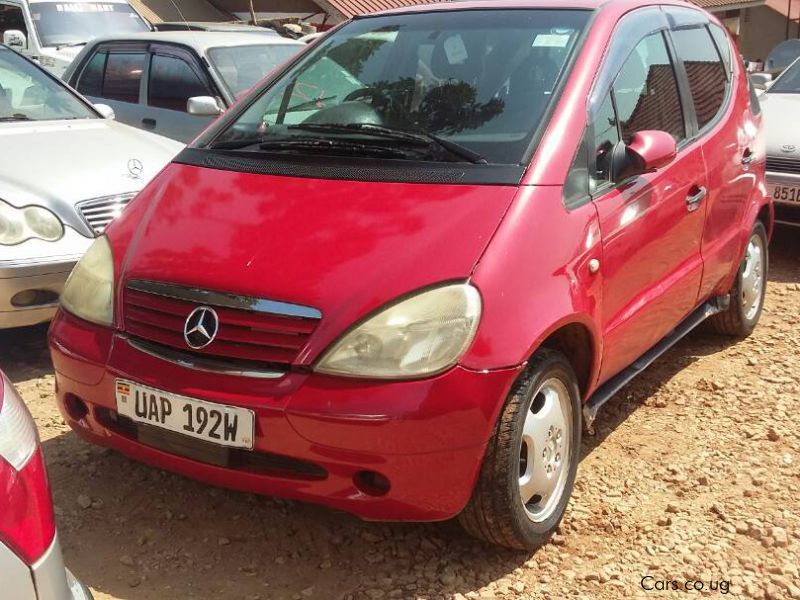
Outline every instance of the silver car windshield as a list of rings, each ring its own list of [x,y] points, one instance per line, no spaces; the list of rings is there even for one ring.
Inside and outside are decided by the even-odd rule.
[[[800,93],[800,59],[799,59],[786,69],[769,89],[768,94],[779,93],[779,94],[796,93]]]
[[[66,46],[83,44],[97,36],[146,32],[151,29],[146,22],[126,3],[55,2],[45,2],[31,4],[32,17],[40,40],[43,46]]]
[[[294,44],[260,44],[253,45],[222,47],[208,49],[208,56],[210,61],[220,74],[231,95],[235,98],[250,88],[276,67],[298,52],[304,47]]]
[[[496,9],[481,11],[459,10],[390,15],[357,19],[326,36],[264,92],[212,143],[211,148],[349,156],[379,156],[412,160],[506,164],[520,164],[552,101],[557,84],[565,75],[566,66],[588,20],[590,11],[546,9]]]
[[[94,112],[63,85],[11,50],[0,49],[0,123],[12,121],[33,121],[98,118]]]

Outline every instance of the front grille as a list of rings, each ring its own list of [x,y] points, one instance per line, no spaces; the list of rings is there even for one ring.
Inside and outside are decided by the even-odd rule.
[[[130,193],[94,199],[79,203],[77,206],[82,216],[92,229],[96,235],[102,234],[110,223],[116,218],[135,195],[135,193]]]
[[[800,157],[796,158],[776,157],[768,156],[766,162],[766,167],[767,171],[775,172],[800,173]]]
[[[247,361],[248,365],[283,366],[291,364],[306,345],[321,316],[315,309],[289,304],[146,281],[131,281],[124,291],[123,312],[125,330],[132,337],[173,348],[185,353],[187,360],[200,356]],[[184,338],[184,328],[187,318],[199,306],[211,306],[219,317],[219,326],[215,339],[203,349],[190,349]]]

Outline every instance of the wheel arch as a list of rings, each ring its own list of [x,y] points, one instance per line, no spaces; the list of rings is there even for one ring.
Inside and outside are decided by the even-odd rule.
[[[587,399],[593,390],[599,374],[602,353],[600,339],[593,324],[588,318],[577,315],[572,315],[557,323],[541,335],[529,351],[528,361],[542,348],[558,351],[563,354],[572,367],[578,379],[579,387],[583,401]]]

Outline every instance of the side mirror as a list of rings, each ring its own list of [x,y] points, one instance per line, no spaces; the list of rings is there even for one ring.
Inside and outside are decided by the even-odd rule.
[[[197,116],[217,116],[221,114],[225,111],[220,107],[216,98],[209,96],[198,96],[187,99],[187,109],[188,113]]]
[[[99,103],[92,106],[96,109],[104,119],[115,120],[115,113],[114,109],[110,106],[106,104]]]
[[[6,30],[3,34],[3,44],[13,49],[23,49],[27,48],[27,40],[25,34],[19,30]]]
[[[618,182],[638,175],[655,171],[669,164],[675,157],[677,153],[677,145],[673,136],[665,131],[651,130],[636,132],[628,145],[620,144],[615,151],[613,168],[614,172],[614,181]]]

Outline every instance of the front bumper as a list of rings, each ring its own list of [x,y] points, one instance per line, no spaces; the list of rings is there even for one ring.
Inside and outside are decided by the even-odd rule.
[[[58,297],[61,293],[67,278],[81,255],[74,255],[44,259],[0,261],[0,329],[33,325],[50,320],[55,313],[58,303]],[[11,301],[22,292],[36,292],[35,301],[29,305],[20,305]]]
[[[50,326],[50,347],[55,368],[58,404],[68,424],[87,440],[116,449],[137,460],[216,485],[247,491],[316,502],[372,520],[430,521],[447,519],[459,513],[470,497],[498,413],[519,369],[478,372],[459,367],[425,380],[395,382],[367,381],[330,377],[307,372],[291,372],[275,381],[197,371],[149,355],[132,346],[123,335],[85,322],[61,311]],[[176,434],[156,448],[147,434],[148,427],[137,426],[116,414],[114,381],[119,377],[183,395],[252,409],[256,416],[254,452],[232,451],[222,466],[179,450],[186,437]],[[389,481],[389,490],[373,493],[363,485],[363,472],[377,473]]]
[[[773,200],[775,208],[775,216],[776,222],[785,224],[796,225],[800,225],[800,201],[796,202],[787,202],[773,196]],[[766,181],[768,185],[773,185],[794,186],[800,188],[800,173],[788,173],[784,172],[766,171]]]

